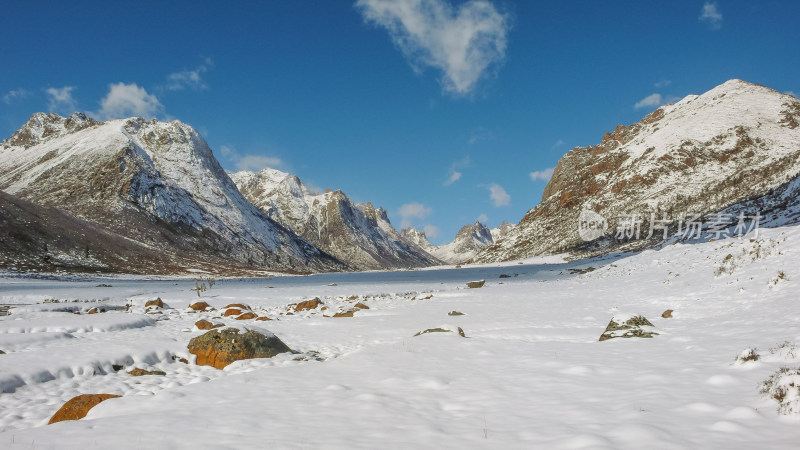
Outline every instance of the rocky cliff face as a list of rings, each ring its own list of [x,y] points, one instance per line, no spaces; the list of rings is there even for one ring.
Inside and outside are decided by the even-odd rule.
[[[795,178],[800,171],[800,100],[765,87],[738,80],[731,80],[703,94],[688,96],[675,104],[663,106],[633,125],[616,127],[613,132],[606,133],[598,145],[575,148],[562,158],[545,190],[540,204],[528,212],[516,229],[476,256],[476,263],[517,259],[540,254],[587,247],[578,231],[579,217],[583,211],[595,212],[607,220],[606,241],[631,214],[638,214],[645,219],[641,226],[647,235],[652,212],[660,220],[674,224],[682,214],[710,214],[749,199],[760,197]],[[616,242],[625,248],[636,248],[648,242]]]
[[[412,243],[418,246],[429,253],[433,252],[438,248],[428,240],[425,231],[420,231],[413,227],[408,227],[400,231],[401,236],[407,241]]]
[[[161,267],[210,270],[218,267],[306,272],[343,268],[340,263],[274,222],[244,198],[213,156],[210,148],[194,129],[178,121],[167,122],[149,121],[136,118],[98,122],[78,113],[66,118],[53,114],[37,113],[18,131],[0,145],[0,190],[45,207],[56,208],[132,241],[163,250],[161,257],[151,262],[152,270],[159,273]],[[122,267],[119,271],[141,271]]]
[[[451,264],[459,264],[470,260],[483,249],[493,243],[492,232],[483,224],[476,221],[474,224],[466,225],[460,229],[453,241],[438,248],[432,252],[433,255],[442,260]]]
[[[414,243],[407,241],[391,225],[385,210],[373,207],[370,203],[354,205],[346,195],[339,190],[320,194],[311,192],[298,177],[269,168],[256,173],[244,171],[230,175],[244,196],[271,218],[331,255],[358,269],[403,268],[435,265],[441,262]]]

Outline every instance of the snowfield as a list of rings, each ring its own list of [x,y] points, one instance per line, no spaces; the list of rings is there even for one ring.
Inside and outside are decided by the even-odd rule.
[[[800,368],[800,318],[796,283],[800,282],[800,226],[760,229],[758,237],[678,244],[634,254],[617,254],[566,263],[553,258],[455,268],[218,281],[198,299],[192,280],[107,279],[49,280],[7,276],[0,279],[0,304],[14,305],[0,322],[0,439],[0,449],[143,448],[594,448],[795,448],[800,437],[800,414],[780,414],[778,402],[761,393],[762,383],[783,367]],[[219,309],[230,303],[248,303],[256,314],[274,319],[257,325],[274,333],[296,353],[234,363],[222,370],[194,365],[187,342],[204,332],[193,327],[199,318],[238,327],[256,326],[253,320],[237,321],[214,312],[189,312],[186,306],[200,299]],[[612,317],[642,315],[654,325],[652,338],[598,340]],[[83,393],[122,395],[95,406],[84,419],[47,425],[49,418],[70,398]],[[286,315],[288,305],[319,296],[327,308]],[[351,308],[356,301],[369,306],[352,317],[324,317]],[[144,303],[159,297],[166,304],[160,314],[146,314]],[[134,377],[126,373],[133,368],[160,369],[167,375]],[[460,329],[467,337],[451,332],[415,334],[431,328]],[[486,279],[483,289],[466,289],[466,281]],[[753,347],[759,360],[736,360]],[[87,315],[88,309],[101,306],[108,312]],[[664,310],[673,310],[671,318],[661,318]]]

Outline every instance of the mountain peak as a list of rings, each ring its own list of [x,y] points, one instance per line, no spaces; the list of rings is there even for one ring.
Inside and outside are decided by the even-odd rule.
[[[2,142],[2,147],[18,147],[29,148],[34,146],[86,128],[103,124],[88,117],[84,113],[76,112],[66,118],[54,113],[48,113],[38,112],[31,115],[28,121],[17,131],[11,136]]]
[[[558,163],[544,191],[541,203],[527,213],[510,235],[482,253],[475,260],[485,262],[521,258],[583,246],[577,225],[581,211],[588,209],[600,214],[608,220],[608,230],[615,230],[621,216],[637,213],[649,218],[650,212],[670,212],[676,221],[679,214],[700,213],[710,214],[749,198],[757,198],[800,174],[800,100],[760,85],[734,78],[700,95],[688,96],[675,104],[663,106],[630,126],[619,125],[604,135],[599,144],[571,149]]]

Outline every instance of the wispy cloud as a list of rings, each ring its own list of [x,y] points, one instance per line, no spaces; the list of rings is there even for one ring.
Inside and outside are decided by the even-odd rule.
[[[480,222],[485,224],[488,220],[488,216],[485,214],[480,214],[476,220],[478,222]]]
[[[551,147],[551,150],[554,150],[564,145],[565,143],[562,139],[558,139]]]
[[[66,115],[75,112],[76,108],[76,102],[71,93],[76,89],[72,86],[66,86],[61,88],[47,88],[45,91],[48,97],[48,111],[53,112]]]
[[[257,172],[265,168],[275,168],[279,167],[283,164],[282,160],[278,158],[259,155],[244,155],[236,161],[236,166],[238,170],[247,170]]]
[[[454,183],[460,179],[462,175],[462,172],[454,171],[456,170],[451,169],[451,172],[449,177],[444,183],[445,186],[448,186]]]
[[[491,132],[484,127],[480,127],[469,137],[468,142],[471,146],[481,141],[484,141],[492,139],[493,135]]]
[[[220,154],[224,157],[233,162],[237,170],[242,171],[248,171],[257,172],[266,168],[282,168],[285,164],[280,158],[261,155],[250,155],[252,154],[241,155],[232,145],[222,145],[220,148]]]
[[[503,187],[495,183],[492,183],[487,186],[490,192],[490,197],[495,207],[506,206],[510,204],[510,196]]]
[[[785,91],[784,94],[791,95],[795,97],[798,97],[796,93],[793,91]]]
[[[656,107],[661,105],[663,99],[661,94],[657,93],[653,93],[639,101],[634,106],[635,109],[650,108]]]
[[[664,79],[655,83],[654,82],[654,87],[659,88],[659,89],[662,88],[669,86],[671,84],[671,80]]]
[[[435,238],[439,236],[440,232],[439,228],[436,226],[428,224],[427,224],[423,227],[423,231],[428,238]]]
[[[434,211],[431,208],[427,207],[422,204],[414,202],[402,205],[399,209],[398,212],[401,218],[401,228],[405,228],[410,227],[414,219],[423,220]]]
[[[507,42],[507,33],[510,27],[508,17],[497,10],[493,4],[486,0],[470,0],[455,7],[446,0],[358,0],[355,5],[361,12],[365,20],[387,29],[394,43],[402,52],[417,73],[427,66],[440,70],[445,91],[464,96],[471,92],[482,77],[504,59]]]
[[[554,171],[554,168],[548,168],[538,171],[534,171],[529,174],[532,181],[549,181]]]
[[[470,156],[465,156],[465,157],[451,164],[450,168],[448,170],[448,178],[443,182],[444,186],[448,186],[451,185],[457,181],[462,177],[464,169],[470,167],[472,163]]]
[[[29,94],[27,90],[20,88],[11,90],[2,97],[5,104],[11,104],[15,101],[27,97]]]
[[[198,90],[207,89],[207,85],[202,78],[202,74],[206,72],[213,66],[213,62],[210,58],[206,58],[203,64],[202,64],[195,69],[172,73],[167,76],[168,85],[166,85],[166,89],[171,90],[180,90],[189,89]]]
[[[114,84],[110,84],[108,93],[101,101],[101,106],[96,115],[103,120],[132,117],[133,116],[149,119],[157,116],[163,114],[164,108],[155,95],[149,93],[143,88],[134,83],[127,84],[122,82]]]
[[[719,10],[716,2],[705,2],[701,10],[701,13],[699,17],[699,20],[708,24],[709,27],[713,30],[717,30],[721,29],[723,20],[723,15]]]

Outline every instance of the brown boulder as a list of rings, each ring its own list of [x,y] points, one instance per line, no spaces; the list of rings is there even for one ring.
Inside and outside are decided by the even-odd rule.
[[[333,317],[353,317],[354,313],[358,310],[353,309],[353,310],[346,311],[344,312],[340,312],[333,315]]]
[[[259,358],[270,358],[278,354],[292,351],[279,338],[271,334],[267,335],[254,330],[247,330],[244,334],[235,328],[229,328],[222,331],[212,330],[190,340],[188,347],[189,352],[197,356],[196,365],[206,365],[221,369],[234,362],[240,360]]]
[[[242,314],[244,312],[240,309],[236,308],[230,308],[232,309],[227,309],[222,315],[226,317],[231,316],[237,316]]]
[[[371,309],[366,305],[364,304],[359,302],[354,305],[355,308],[362,309]]]
[[[163,301],[159,298],[155,299],[157,300],[153,300],[146,302],[145,307],[146,308],[153,306],[159,307],[160,308],[164,308],[164,305]]]
[[[252,312],[248,312],[243,314],[242,314],[235,318],[237,320],[247,320],[254,319],[258,318],[258,315]]]
[[[190,305],[189,306],[192,310],[197,311],[204,311],[210,308],[210,306],[207,302],[201,301],[202,302],[197,302]]]
[[[318,298],[313,299],[301,302],[294,306],[294,310],[299,312],[300,311],[315,309],[321,305],[322,301]]]
[[[52,417],[48,423],[51,424],[67,420],[78,420],[86,416],[91,409],[100,403],[108,399],[120,397],[119,395],[107,394],[84,394],[75,397],[66,402]]]
[[[468,288],[472,289],[475,288],[480,288],[484,286],[485,282],[485,280],[481,280],[477,281],[471,281],[466,283]]]
[[[252,309],[248,306],[243,304],[231,304],[224,307],[225,308],[236,308],[241,309],[248,310]]]
[[[264,316],[261,316],[256,318],[256,321],[271,321],[272,319],[268,317]]]
[[[93,307],[87,311],[87,314],[94,314],[101,313],[105,312],[105,309],[96,307]]]
[[[198,329],[203,330],[208,330],[216,328],[221,327],[224,325],[222,324],[215,324],[207,320],[203,319],[196,322],[195,325]]]
[[[675,310],[668,309],[662,313],[662,318],[672,318],[672,312]]]
[[[157,370],[150,371],[139,368],[135,368],[127,373],[131,375],[132,376],[140,376],[155,375],[159,375],[163,376],[167,374],[163,371]]]

